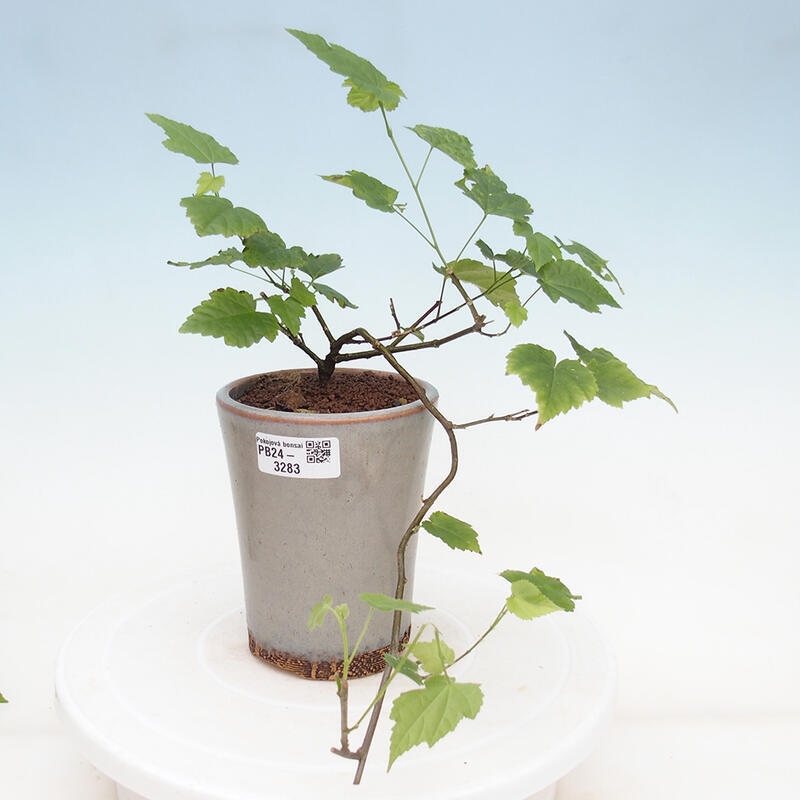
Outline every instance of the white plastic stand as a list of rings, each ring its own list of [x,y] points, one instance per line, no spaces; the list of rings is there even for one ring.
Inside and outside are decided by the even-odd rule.
[[[414,687],[403,677],[392,684],[361,785],[351,785],[355,764],[329,752],[338,742],[338,704],[333,683],[306,681],[275,670],[249,654],[239,577],[226,572],[114,599],[87,617],[63,646],[57,667],[56,694],[60,714],[88,760],[117,783],[118,800],[301,800],[324,797],[358,800],[455,799],[551,800],[557,782],[589,754],[609,720],[614,694],[614,662],[600,636],[580,613],[558,613],[530,622],[507,618],[476,651],[452,668],[453,677],[481,684],[486,700],[476,720],[467,720],[430,750],[425,744],[399,757],[388,774],[389,709],[395,693]],[[435,621],[450,646],[461,653],[485,628],[500,608],[509,584],[498,578],[420,571],[414,600],[437,608],[415,619]],[[352,713],[356,718],[373,694],[379,678],[373,677],[351,683]]]

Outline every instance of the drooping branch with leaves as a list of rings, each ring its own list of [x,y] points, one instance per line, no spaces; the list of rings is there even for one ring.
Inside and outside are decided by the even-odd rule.
[[[341,333],[333,332],[324,304],[352,311],[357,306],[328,282],[345,264],[337,253],[314,254],[297,245],[289,245],[256,213],[222,196],[226,181],[218,168],[239,163],[235,155],[212,136],[158,114],[147,114],[166,133],[165,147],[204,165],[193,193],[179,201],[199,237],[220,235],[236,242],[201,261],[169,263],[185,267],[226,266],[262,283],[257,291],[222,287],[196,306],[179,330],[219,338],[236,348],[285,338],[315,364],[320,382],[326,383],[340,363],[382,359],[414,388],[449,440],[451,461],[448,473],[425,499],[398,542],[396,596],[361,595],[372,613],[394,613],[392,641],[382,681],[372,702],[355,723],[350,724],[348,669],[364,630],[351,642],[347,624],[348,608],[328,596],[310,613],[310,628],[332,614],[342,630],[343,665],[336,679],[340,705],[340,744],[333,751],[359,762],[354,782],[360,781],[387,687],[401,674],[417,686],[393,700],[389,766],[405,751],[422,742],[432,745],[465,718],[474,718],[483,702],[479,684],[460,683],[447,672],[459,659],[433,625],[422,625],[406,648],[401,647],[401,615],[426,609],[404,598],[406,547],[421,529],[455,549],[480,553],[476,531],[467,523],[433,507],[456,476],[459,462],[456,432],[493,421],[519,421],[536,415],[536,427],[595,398],[618,408],[630,400],[654,396],[674,404],[657,387],[638,378],[624,362],[602,347],[587,348],[565,332],[574,354],[562,359],[539,343],[517,344],[506,356],[506,373],[517,376],[535,395],[536,409],[493,413],[481,419],[462,422],[451,421],[432,404],[403,361],[417,351],[446,348],[452,342],[474,336],[498,338],[528,323],[533,299],[543,295],[553,303],[569,302],[591,313],[620,306],[613,293],[622,291],[606,260],[582,244],[541,233],[531,225],[532,207],[527,198],[509,191],[506,183],[487,166],[478,166],[469,138],[449,129],[418,124],[407,129],[419,151],[413,168],[407,146],[401,146],[389,121],[406,94],[370,62],[316,34],[288,31],[344,81],[349,106],[377,115],[380,130],[407,180],[408,199],[379,179],[356,169],[322,176],[327,181],[345,188],[371,209],[393,216],[424,243],[433,256],[434,293],[423,297],[411,323],[402,324],[390,299],[387,330],[374,334],[358,324]],[[424,196],[423,181],[429,161],[438,154],[457,164],[456,195],[470,200],[461,246],[450,256],[442,249]],[[572,611],[576,598],[561,581],[535,569],[506,571],[501,575],[511,584],[507,600],[479,642],[509,613],[526,620],[559,610]],[[510,244],[497,249],[479,236],[490,217],[508,220]],[[349,736],[365,721],[368,726],[361,746],[352,748]],[[500,326],[488,321],[498,309],[506,319]]]

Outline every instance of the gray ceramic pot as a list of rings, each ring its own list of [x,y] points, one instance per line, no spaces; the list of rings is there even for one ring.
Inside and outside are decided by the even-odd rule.
[[[330,679],[340,664],[342,648],[338,626],[330,616],[322,628],[309,632],[306,625],[311,608],[329,593],[335,604],[349,604],[348,631],[352,647],[366,617],[367,607],[357,598],[361,592],[395,593],[397,543],[420,506],[434,419],[419,401],[391,409],[345,414],[290,413],[254,408],[236,401],[259,376],[251,376],[228,384],[217,393],[217,403],[229,467],[238,531],[250,649],[256,655],[278,667],[308,678]],[[352,668],[352,676],[371,674],[384,668],[382,656],[391,639],[391,614],[377,612]],[[406,598],[412,598],[415,538],[408,549]],[[422,382],[428,397],[435,402],[439,395],[431,385]]]

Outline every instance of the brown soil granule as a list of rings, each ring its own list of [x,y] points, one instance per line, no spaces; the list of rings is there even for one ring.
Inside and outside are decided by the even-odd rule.
[[[337,370],[324,386],[319,383],[316,371],[294,371],[264,374],[253,383],[235,400],[254,407],[293,412],[328,413],[345,413],[376,410],[400,406],[418,400],[418,395],[402,377],[390,373]]]

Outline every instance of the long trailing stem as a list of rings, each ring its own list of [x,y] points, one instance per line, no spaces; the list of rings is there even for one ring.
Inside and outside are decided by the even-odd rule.
[[[406,568],[406,552],[411,539],[416,535],[423,520],[440,496],[455,478],[458,468],[458,445],[451,421],[445,417],[427,395],[423,387],[399,362],[390,350],[363,328],[356,330],[358,334],[374,348],[379,351],[397,373],[406,380],[417,393],[426,410],[430,413],[443,429],[447,437],[450,450],[450,467],[447,474],[429,495],[424,498],[418,511],[409,524],[398,545],[396,554],[397,576],[395,599],[402,599],[407,581]],[[384,671],[379,689],[379,697],[373,708],[363,742],[358,751],[358,765],[354,778],[354,784],[360,783],[374,736],[378,720],[380,716],[385,695],[385,685],[391,677],[392,668],[388,665]],[[400,652],[402,613],[395,611],[393,618],[390,652],[396,658]]]

